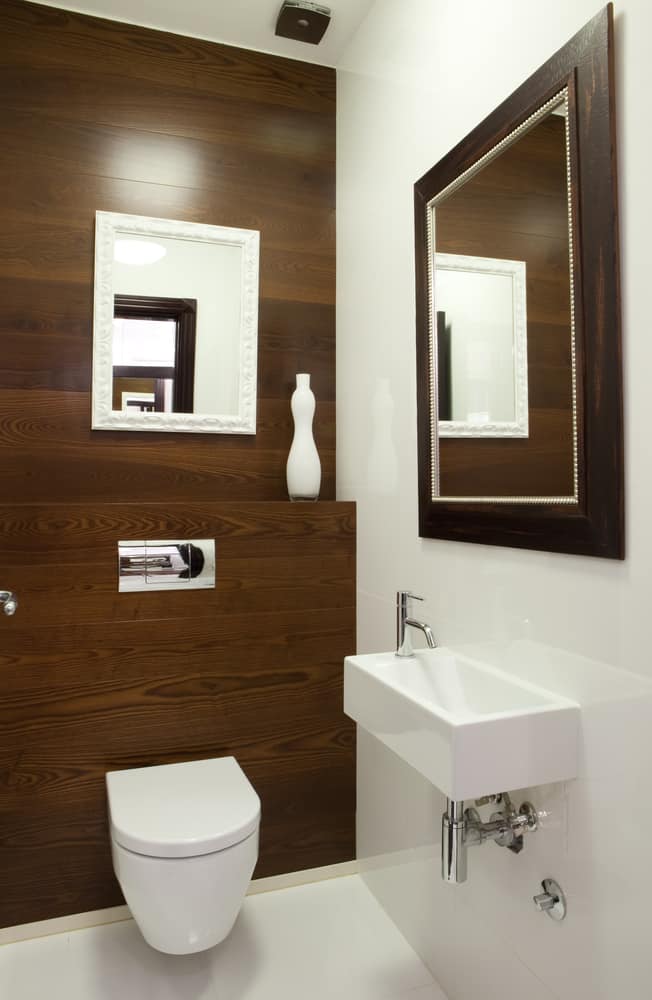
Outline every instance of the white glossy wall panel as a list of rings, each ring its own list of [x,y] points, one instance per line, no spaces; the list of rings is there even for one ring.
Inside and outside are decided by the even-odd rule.
[[[407,587],[427,597],[419,611],[442,643],[496,640],[514,672],[528,669],[556,679],[561,693],[584,701],[582,777],[575,782],[529,793],[549,808],[548,825],[517,858],[488,844],[470,857],[470,882],[457,888],[439,882],[438,839],[442,800],[426,782],[379,743],[361,735],[359,754],[359,846],[372,888],[454,1000],[483,997],[591,1000],[649,1000],[650,990],[647,904],[652,888],[646,833],[651,821],[652,704],[647,685],[625,671],[652,679],[649,633],[652,551],[652,470],[647,433],[652,346],[647,289],[651,211],[649,166],[652,143],[646,124],[652,81],[652,8],[643,0],[624,0],[615,6],[627,455],[627,559],[624,563],[418,538],[412,183],[584,24],[599,8],[592,0],[534,2],[465,0],[378,0],[340,63],[338,99],[338,476],[340,498],[358,500],[359,653],[391,648],[394,641],[394,591]],[[570,896],[569,918],[559,927],[535,911],[530,899],[544,875],[558,876]]]

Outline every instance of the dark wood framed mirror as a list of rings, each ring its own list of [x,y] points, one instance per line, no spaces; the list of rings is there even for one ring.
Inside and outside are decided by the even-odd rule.
[[[616,558],[624,558],[623,435],[617,189],[613,71],[613,11],[611,3],[415,184],[415,215],[419,493],[419,531],[421,536]]]

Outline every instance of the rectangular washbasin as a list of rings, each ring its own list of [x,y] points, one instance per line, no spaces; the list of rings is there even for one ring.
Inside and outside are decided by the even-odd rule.
[[[412,657],[397,657],[394,652],[346,657],[344,665],[344,712],[427,778],[451,799],[474,799],[485,795],[570,779],[576,776],[580,706],[566,698],[517,679],[481,661],[444,647],[416,651]]]

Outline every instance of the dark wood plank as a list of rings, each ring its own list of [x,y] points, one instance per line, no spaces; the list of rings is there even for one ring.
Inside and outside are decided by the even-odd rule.
[[[137,98],[134,93],[133,78],[105,70],[101,75],[90,77],[69,66],[35,66],[32,60],[21,68],[7,62],[0,66],[0,108],[4,111],[19,111],[37,119],[54,115],[57,119],[74,124],[98,122],[98,108],[102,109],[101,121],[105,126],[133,129],[207,141],[223,147],[285,158],[291,170],[295,169],[296,161],[318,164],[331,161],[335,150],[335,137],[331,130],[324,130],[306,143],[305,133],[314,133],[314,108],[298,108],[282,104],[261,103],[259,96],[252,90],[244,97],[224,96],[217,102],[214,94],[200,92],[188,78],[173,84],[139,79]],[[245,117],[250,125],[245,132],[241,127]]]
[[[224,546],[218,547],[219,575],[215,589],[197,593],[180,591],[171,610],[169,594],[160,592],[116,595],[117,563],[114,544],[93,552],[89,561],[39,565],[38,553],[28,554],[29,566],[20,561],[14,566],[11,558],[3,561],[5,577],[11,577],[12,589],[21,594],[21,624],[57,624],[63,622],[95,622],[111,617],[116,621],[155,620],[230,613],[234,605],[246,607],[248,613],[257,614],[269,610],[286,610],[298,605],[319,611],[326,607],[351,606],[354,600],[353,561],[349,555],[240,557],[231,559],[224,555]],[[39,581],[34,585],[35,572]]]
[[[76,71],[82,84],[89,78],[89,68],[133,81],[135,101],[140,82],[151,82],[163,87],[176,86],[185,87],[198,94],[208,94],[218,103],[225,98],[254,99],[259,103],[302,109],[321,115],[335,115],[334,71],[330,68],[188,37],[148,29],[15,0],[5,0],[3,7],[4,62],[19,71],[26,66],[55,70],[63,68]]]
[[[22,629],[47,625],[113,621],[193,619],[209,616],[217,621],[236,613],[316,609],[353,607],[355,601],[354,556],[350,550],[354,533],[353,511],[348,504],[288,504],[228,504],[145,506],[108,504],[89,511],[78,506],[64,510],[59,507],[0,507],[0,534],[4,571],[21,598],[21,616],[13,621]],[[117,593],[117,540],[143,537],[216,538],[217,578],[215,590],[176,592],[172,601],[166,592]]]
[[[333,199],[323,200],[315,189],[302,185],[291,192],[285,186],[282,192],[276,191],[272,200],[267,185],[260,183],[243,192],[239,175],[234,170],[211,189],[182,187],[177,184],[152,184],[141,179],[73,172],[74,163],[68,163],[53,171],[37,158],[26,163],[18,154],[12,163],[5,155],[0,162],[0,211],[6,226],[19,234],[26,227],[42,228],[45,215],[50,225],[67,231],[71,226],[88,234],[90,205],[91,237],[94,205],[105,211],[147,215],[192,222],[260,229],[264,246],[278,250],[317,253],[332,249],[335,230]],[[92,257],[82,263],[92,271]]]
[[[259,400],[257,436],[148,434],[90,430],[90,394],[40,390],[0,389],[0,452],[3,464],[2,501],[40,502],[44,497],[60,503],[73,496],[75,500],[154,501],[164,495],[170,502],[197,499],[281,500],[287,498],[285,467],[292,438],[292,422],[288,400]],[[322,499],[334,497],[335,404],[319,402],[314,433],[322,463]]]
[[[337,607],[307,612],[288,610],[261,613],[255,616],[256,628],[247,630],[247,611],[223,617],[217,630],[212,618],[204,616],[191,625],[184,618],[125,622],[118,635],[112,622],[97,622],[32,629],[3,629],[3,647],[0,660],[11,684],[7,697],[16,701],[54,697],[60,689],[95,691],[99,695],[122,684],[127,686],[162,676],[160,659],[163,654],[171,658],[171,672],[178,678],[186,650],[198,665],[192,677],[202,673],[220,676],[222,682],[244,690],[254,686],[302,685],[310,672],[325,662],[324,650],[337,661],[337,669],[341,670],[340,653],[349,639],[354,616],[351,606]],[[285,629],[283,635],[269,629]],[[3,747],[10,754],[12,747]]]
[[[138,183],[146,177],[149,184],[209,192],[222,201],[234,196],[247,203],[250,191],[258,203],[262,195],[285,204],[289,213],[313,210],[318,218],[334,204],[334,185],[327,158],[318,165],[290,161],[279,155],[227,148],[217,143],[154,132],[123,129],[98,123],[72,124],[54,117],[28,116],[22,111],[7,111],[2,112],[0,128],[5,168],[22,164],[27,156],[30,170],[57,171],[78,176],[91,175]],[[80,203],[73,225],[83,212],[85,205]],[[42,223],[44,228],[49,224],[46,218]]]
[[[559,495],[571,495],[573,490],[572,466],[568,463],[568,453],[572,446],[572,418],[569,408],[557,410],[550,407],[539,409],[532,406],[530,410],[530,436],[526,439],[515,438],[508,440],[486,438],[482,440],[444,438],[440,443],[441,487],[443,496],[551,496],[551,482],[558,487]]]
[[[235,753],[262,798],[263,816],[258,874],[266,875],[350,859],[354,850],[354,726],[342,713],[342,659],[355,645],[355,512],[353,504],[290,504],[286,497],[285,466],[293,432],[289,403],[297,371],[310,371],[317,400],[315,435],[323,465],[322,501],[335,497],[335,73],[329,69],[11,0],[0,9],[3,56],[0,72],[0,209],[5,230],[0,255],[0,454],[3,472],[0,494],[0,543],[5,585],[17,590],[21,606],[13,620],[0,615],[0,766],[0,926],[120,904],[108,842],[104,777],[106,770]],[[261,233],[257,435],[253,436],[95,432],[90,430],[94,223],[96,209],[255,229]],[[218,583],[213,591],[118,594],[116,541],[139,537],[216,538]]]

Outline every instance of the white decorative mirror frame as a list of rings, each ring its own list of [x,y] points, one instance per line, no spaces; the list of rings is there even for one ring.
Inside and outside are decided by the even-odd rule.
[[[257,344],[259,249],[259,231],[97,211],[96,216],[92,403],[92,429],[117,430],[239,434],[256,434]],[[238,396],[238,412],[225,414],[168,412],[143,413],[114,410],[112,405],[113,381],[114,260],[116,234],[124,234],[230,246],[241,249]]]
[[[469,272],[473,274],[492,274],[507,277],[512,281],[512,351],[514,406],[514,421],[489,421],[481,423],[459,420],[439,420],[437,426],[439,436],[456,438],[463,437],[528,437],[529,429],[527,343],[526,266],[524,261],[499,259],[443,253],[435,253],[435,281],[437,271]]]

